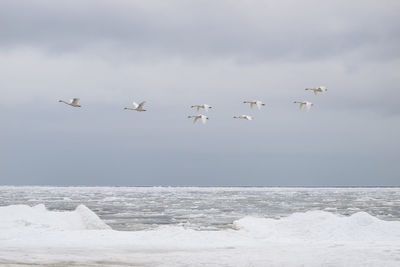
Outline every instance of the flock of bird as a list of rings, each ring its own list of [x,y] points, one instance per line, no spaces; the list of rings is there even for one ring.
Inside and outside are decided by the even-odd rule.
[[[202,104],[200,105],[192,105],[191,108],[195,108],[198,114],[188,116],[188,118],[192,118],[194,123],[200,120],[204,125],[209,118],[206,115],[199,113],[202,108],[207,113],[212,107],[206,104]],[[133,101],[133,106],[123,108],[126,110],[132,110],[140,112],[146,111],[144,108],[146,101],[144,101],[139,104]],[[259,110],[266,104],[258,100],[252,101],[244,101],[243,104],[250,104],[250,108],[253,109],[255,105]],[[313,103],[306,101],[294,101],[294,103],[299,104],[300,110],[303,110],[304,106],[306,109],[306,111],[309,111],[313,105]],[[64,103],[73,107],[82,107],[78,103],[80,98],[74,98],[68,102],[61,100],[57,101]],[[327,87],[322,86],[315,88],[306,88],[305,90],[313,91],[316,96],[318,93],[322,93],[327,91]],[[247,115],[239,115],[237,116],[233,116],[234,119],[239,119],[252,120],[254,117]]]

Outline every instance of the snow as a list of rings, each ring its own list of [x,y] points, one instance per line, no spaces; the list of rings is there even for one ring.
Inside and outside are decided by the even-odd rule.
[[[351,242],[358,241],[374,241],[378,242],[382,240],[400,241],[400,222],[396,221],[384,221],[372,216],[365,212],[359,212],[349,216],[343,216],[337,215],[323,211],[310,211],[303,213],[295,213],[279,220],[271,219],[247,217],[234,222],[234,228],[245,231],[251,236],[258,238],[263,238],[280,241],[284,240],[291,241],[295,240],[302,241],[312,240],[315,241],[347,241]]]
[[[0,207],[0,229],[25,228],[39,229],[56,230],[85,230],[98,229],[111,229],[108,225],[103,222],[97,215],[84,205],[80,205],[73,211],[68,212],[68,211],[59,212],[55,211],[48,211],[43,204],[40,204],[32,207],[25,205],[12,205],[4,207]]]
[[[142,231],[115,231],[110,228],[93,212],[84,205],[80,205],[73,211],[49,211],[42,205],[33,206],[19,205],[0,207],[0,265],[26,266],[31,265],[76,266],[250,266],[400,266],[400,221],[383,221],[364,212],[359,212],[347,217],[323,211],[310,211],[303,213],[296,213],[280,219],[245,217],[234,222],[232,229],[217,231],[199,231],[176,226],[162,226],[154,230]]]

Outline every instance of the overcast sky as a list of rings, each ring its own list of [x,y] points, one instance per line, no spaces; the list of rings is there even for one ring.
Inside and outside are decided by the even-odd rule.
[[[226,185],[267,186],[400,185],[400,0],[348,0],[326,1],[312,0],[254,1],[201,1],[115,1],[26,1],[2,0],[0,7],[0,184],[27,185]],[[189,106],[204,103],[211,104],[207,125],[195,124],[186,116],[196,113]],[[122,110],[134,101],[147,100],[146,113]],[[242,100],[260,99],[268,105],[262,111],[251,110]],[[308,100],[315,104],[310,112],[300,112],[294,100]],[[316,96],[303,88],[326,86],[329,92]],[[81,98],[81,108],[74,108],[56,101]],[[243,114],[255,116],[253,121],[234,120],[232,116]]]

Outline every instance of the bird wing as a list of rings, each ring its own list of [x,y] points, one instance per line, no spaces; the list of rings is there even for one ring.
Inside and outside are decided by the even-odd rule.
[[[307,103],[306,106],[307,111],[309,111],[311,107],[311,103]]]
[[[254,104],[255,103],[250,103],[251,108],[253,108]]]
[[[202,123],[205,124],[207,120],[207,117],[205,116],[201,116]]]
[[[195,124],[198,120],[200,117],[196,116],[193,122]]]
[[[300,110],[302,110],[305,104],[306,103],[300,103]]]
[[[77,105],[79,101],[79,98],[74,98],[71,100],[71,104],[73,105]]]
[[[314,90],[314,94],[317,95],[318,93],[318,91],[316,90]]]
[[[144,101],[140,103],[137,108],[139,109],[143,109],[144,105],[146,102],[147,101]]]
[[[196,108],[198,112],[200,110],[200,106],[198,106]]]
[[[134,101],[133,103],[132,103],[135,109],[138,108],[139,105]]]
[[[256,103],[258,109],[260,110],[262,105],[262,102],[258,101]]]
[[[252,120],[252,117],[250,116],[246,116],[247,120]]]
[[[204,105],[204,108],[207,113],[209,110],[209,106],[208,105]]]

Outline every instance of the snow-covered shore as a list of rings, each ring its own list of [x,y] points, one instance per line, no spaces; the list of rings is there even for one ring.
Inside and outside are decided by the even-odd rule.
[[[82,205],[70,212],[61,212],[49,211],[42,205],[31,207],[24,205],[0,206],[0,265],[15,266],[144,266],[400,266],[400,221],[383,221],[363,212],[347,217],[321,211],[313,211],[302,213],[296,213],[281,219],[271,219],[248,217],[235,221],[231,229],[218,231],[198,231],[176,226],[163,226],[154,230],[142,231],[116,231],[109,228],[94,212]]]

